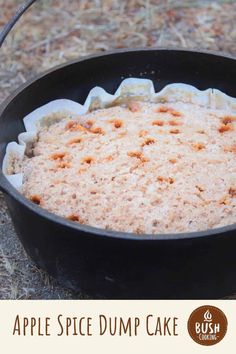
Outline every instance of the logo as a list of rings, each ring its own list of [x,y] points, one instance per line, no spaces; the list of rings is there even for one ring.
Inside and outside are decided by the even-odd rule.
[[[218,307],[210,306],[202,306],[193,311],[189,318],[188,323],[188,331],[192,339],[197,343],[205,346],[209,346],[214,345],[220,342],[224,337],[227,331],[227,327],[228,323],[225,314]]]

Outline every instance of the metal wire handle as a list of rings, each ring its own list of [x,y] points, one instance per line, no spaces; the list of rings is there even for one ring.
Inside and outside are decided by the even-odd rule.
[[[28,0],[18,8],[15,14],[10,20],[4,27],[0,34],[0,48],[1,48],[3,43],[5,40],[5,39],[11,30],[20,18],[31,5],[37,1],[38,0]]]

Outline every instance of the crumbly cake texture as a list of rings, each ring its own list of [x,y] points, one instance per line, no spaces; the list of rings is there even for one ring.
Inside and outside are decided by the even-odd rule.
[[[130,101],[127,105],[105,108],[71,118],[65,115],[60,121],[48,126],[44,126],[39,129],[36,140],[18,170],[23,173],[23,182],[22,191],[25,196],[43,208],[75,222],[111,230],[138,233],[172,233],[198,231],[236,223],[236,146],[235,131],[236,117],[226,110],[215,110],[189,103],[178,102],[174,103],[153,103],[138,101]]]

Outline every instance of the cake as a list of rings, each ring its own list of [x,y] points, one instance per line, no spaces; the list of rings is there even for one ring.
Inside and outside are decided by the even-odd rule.
[[[141,234],[176,233],[198,231],[225,226],[236,222],[236,139],[235,134],[236,116],[227,108],[213,108],[190,102],[175,101],[171,102],[157,102],[135,99],[130,99],[125,102],[108,107],[100,108],[72,117],[66,113],[54,118],[53,123],[41,125],[33,142],[28,146],[21,162],[10,166],[15,174],[20,173],[24,176],[21,191],[27,199],[49,211],[74,222],[104,229]]]

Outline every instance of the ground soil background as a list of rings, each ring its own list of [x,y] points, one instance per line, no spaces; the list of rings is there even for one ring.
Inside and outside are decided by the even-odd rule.
[[[213,50],[236,55],[236,1],[186,1],[168,0],[164,1],[154,0],[62,0],[38,0],[36,4],[26,13],[16,26],[0,50],[0,103],[20,85],[37,73],[69,60],[87,55],[117,48],[144,47],[178,47]],[[62,288],[46,274],[40,270],[29,260],[17,238],[2,195],[0,192],[0,299],[68,299],[85,298],[86,294],[74,293]],[[0,0],[0,28],[8,21],[23,0]]]

